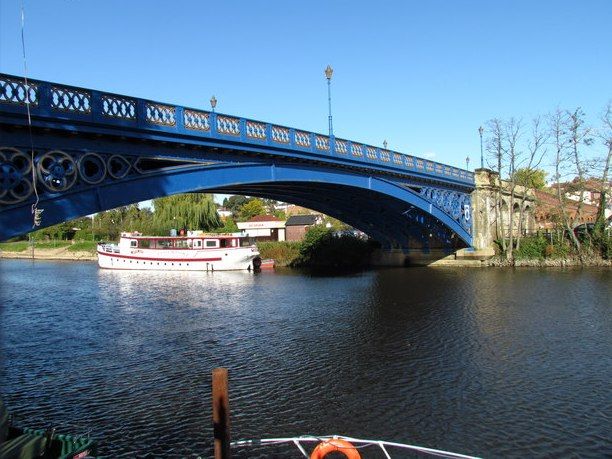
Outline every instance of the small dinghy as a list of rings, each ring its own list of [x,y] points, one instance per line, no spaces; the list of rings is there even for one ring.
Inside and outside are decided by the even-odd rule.
[[[37,430],[25,427],[14,426],[11,421],[11,416],[0,398],[0,458],[5,459],[42,458],[53,459],[78,459],[93,458],[97,455],[95,442],[88,437],[56,434],[55,429]]]

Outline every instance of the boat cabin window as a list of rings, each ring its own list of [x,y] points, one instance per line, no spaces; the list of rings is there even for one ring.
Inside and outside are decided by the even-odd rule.
[[[191,246],[191,240],[177,239],[179,240],[173,241],[175,242],[174,245],[175,248],[187,248]]]
[[[136,240],[130,240],[130,247],[135,248],[133,247],[138,247],[138,241]]]
[[[163,249],[173,248],[172,247],[172,241],[170,240],[161,239],[159,240],[153,241],[152,248]]]
[[[201,248],[202,246],[202,241],[201,239],[198,239],[194,240],[194,247],[197,248]]]
[[[237,245],[237,240],[233,238],[222,238],[224,239],[220,239],[220,246],[221,248],[232,247],[236,247]]]
[[[215,239],[208,239],[210,240],[205,240],[205,246],[208,247],[218,247],[219,245],[219,240]]]

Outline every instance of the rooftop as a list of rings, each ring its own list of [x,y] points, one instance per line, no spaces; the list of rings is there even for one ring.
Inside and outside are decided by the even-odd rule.
[[[248,220],[248,222],[260,222],[279,221],[284,221],[284,219],[277,217],[273,215],[257,215]]]
[[[316,224],[318,219],[321,217],[317,215],[295,215],[290,217],[289,217],[286,223],[286,226],[313,225]]]

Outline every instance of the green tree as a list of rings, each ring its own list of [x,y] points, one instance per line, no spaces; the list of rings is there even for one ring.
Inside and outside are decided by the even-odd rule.
[[[182,228],[194,230],[210,230],[222,225],[211,194],[191,193],[156,199],[152,202],[154,207],[153,221],[157,231],[166,231],[173,228],[176,229]]]
[[[543,170],[539,169],[519,168],[514,172],[514,182],[518,185],[533,189],[542,190],[546,185],[546,177],[547,173]]]
[[[259,199],[255,198],[247,202],[240,207],[239,212],[239,218],[241,221],[245,221],[257,215],[265,214],[265,208],[263,202]]]
[[[219,233],[233,233],[240,232],[240,230],[237,226],[234,220],[230,218],[226,218],[223,222],[223,226],[214,230],[214,232]]]
[[[223,202],[223,207],[224,207],[232,212],[234,216],[238,215],[240,207],[248,202],[253,199],[240,195],[233,195],[228,198],[225,198]]]

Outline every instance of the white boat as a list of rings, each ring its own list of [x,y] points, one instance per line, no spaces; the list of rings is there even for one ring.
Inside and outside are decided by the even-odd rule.
[[[218,234],[204,233],[200,231],[190,231],[184,236],[172,236],[168,237],[152,236],[143,236],[138,233],[122,233],[118,244],[108,243],[99,243],[97,247],[98,263],[101,268],[125,270],[201,271],[244,270],[258,269],[262,263],[256,246],[246,244],[244,237],[239,234]]]
[[[452,459],[481,459],[477,457],[414,445],[377,440],[360,439],[337,435],[319,436],[307,436],[279,438],[272,438],[256,440],[243,440],[231,442],[232,450],[257,446],[287,444],[293,444],[306,459],[323,459],[329,454],[339,453],[333,457],[341,455],[348,459],[361,459],[366,457],[366,449],[372,450],[377,449],[388,459],[395,457],[406,457],[409,453],[410,457],[420,457],[431,456]],[[305,447],[308,443],[317,445],[314,449]],[[307,449],[313,450],[309,455]],[[376,457],[381,457],[379,453]]]

